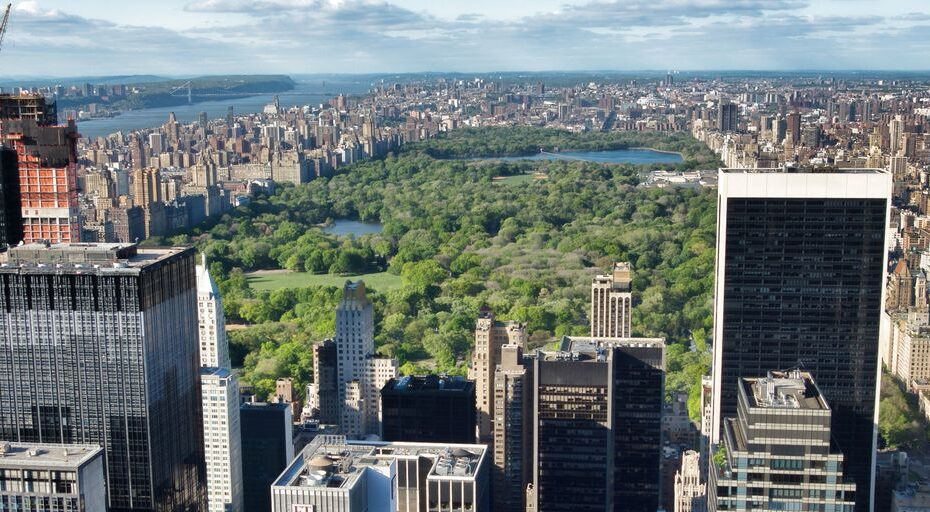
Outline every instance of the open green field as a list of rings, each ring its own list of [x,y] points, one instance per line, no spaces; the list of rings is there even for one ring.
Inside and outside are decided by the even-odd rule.
[[[256,271],[246,275],[249,284],[255,291],[274,290],[285,288],[300,288],[310,286],[330,286],[341,287],[348,280],[363,280],[367,287],[383,292],[399,288],[401,284],[401,277],[387,272],[383,272],[350,276],[327,274],[315,274],[303,272],[295,272],[284,270],[275,270],[271,271]]]
[[[515,174],[512,176],[497,176],[493,179],[494,183],[499,183],[503,185],[523,185],[528,183],[532,183],[541,179],[545,179],[545,174],[540,174]]]

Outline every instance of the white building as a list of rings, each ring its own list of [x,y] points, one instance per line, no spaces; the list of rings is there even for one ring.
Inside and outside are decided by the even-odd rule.
[[[705,484],[701,483],[700,472],[700,457],[698,453],[692,450],[683,452],[680,470],[676,472],[674,486],[675,499],[674,506],[674,512],[703,512],[705,508],[706,491]]]
[[[222,301],[216,284],[209,272],[206,262],[205,255],[202,255],[202,264],[196,267],[199,331],[201,366],[212,367],[230,368],[230,362],[225,327],[225,319]]]
[[[243,486],[240,423],[240,412],[238,379],[231,370],[222,301],[217,287],[209,272],[204,255],[201,265],[196,266],[200,352],[201,364],[201,383],[205,457],[207,472],[208,512],[241,512],[243,508]]]
[[[397,376],[397,362],[393,359],[376,357],[374,353],[374,336],[373,305],[367,297],[363,281],[353,282],[347,281],[344,288],[344,295],[336,311],[336,333],[338,401],[344,408],[341,418],[351,424],[343,424],[343,432],[350,437],[363,437],[369,435],[380,435],[381,416],[380,405],[380,389],[389,379]]]
[[[343,436],[319,435],[292,461],[271,486],[272,512],[416,512],[421,510],[482,512],[490,509],[489,475],[490,462],[486,446],[479,444],[459,444],[349,441]]]
[[[243,486],[238,381],[235,375],[225,368],[201,368],[201,378],[203,405],[204,445],[207,472],[208,512],[238,512],[243,510]]]
[[[612,273],[608,275],[598,275],[592,280],[591,291],[591,312],[590,317],[591,323],[590,336],[597,337],[627,338],[631,336],[632,308],[632,279],[630,263],[624,262],[617,262],[614,266]]]

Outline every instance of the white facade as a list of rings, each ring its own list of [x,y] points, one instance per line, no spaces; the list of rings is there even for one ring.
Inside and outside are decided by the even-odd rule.
[[[222,301],[216,284],[209,272],[205,256],[201,256],[203,261],[196,268],[200,352],[204,450],[207,473],[208,512],[241,512],[243,508],[243,487],[238,379],[231,370]]]
[[[674,507],[674,512],[701,512],[705,510],[704,503],[706,492],[705,484],[701,483],[700,472],[700,456],[696,451],[688,450],[683,453],[680,470],[676,473],[674,485],[675,498]]]
[[[201,366],[210,367],[230,368],[230,362],[225,327],[225,319],[222,301],[216,284],[209,272],[204,255],[201,265],[196,265],[198,313]]]
[[[631,268],[629,263],[619,262],[615,264],[612,274],[605,275],[597,275],[592,281],[591,291],[590,336],[599,337],[627,338],[631,336],[632,310]]]
[[[243,481],[241,459],[241,444],[238,383],[236,376],[224,368],[203,368],[201,372],[205,459],[207,471],[208,512],[237,512],[243,510]]]
[[[362,437],[370,435],[380,435],[381,416],[380,405],[380,390],[387,381],[397,375],[397,365],[396,360],[374,356],[374,327],[372,302],[367,299],[364,282],[347,282],[344,288],[344,296],[336,311],[337,378],[340,403],[344,409],[341,416],[343,420],[342,431],[349,437]]]

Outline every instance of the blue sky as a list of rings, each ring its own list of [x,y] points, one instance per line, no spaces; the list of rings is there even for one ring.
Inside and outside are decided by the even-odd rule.
[[[700,70],[857,69],[930,70],[930,2],[922,0],[375,0],[16,0],[7,37],[0,55],[0,77],[137,74],[294,73],[341,73],[443,71],[638,69]]]

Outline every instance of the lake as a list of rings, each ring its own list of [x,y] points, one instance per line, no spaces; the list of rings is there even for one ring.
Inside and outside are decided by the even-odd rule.
[[[324,232],[338,236],[344,236],[353,235],[357,237],[369,234],[377,234],[383,231],[382,225],[378,223],[373,223],[344,219],[339,219],[323,229]]]
[[[210,119],[225,118],[229,106],[233,106],[235,115],[244,115],[262,111],[265,105],[272,103],[275,94],[262,94],[246,97],[203,102],[192,104],[124,111],[116,117],[79,121],[77,125],[78,131],[84,138],[94,138],[111,134],[120,131],[127,133],[133,130],[152,128],[163,125],[168,119],[169,113],[174,112],[179,123],[186,124],[196,121],[200,112],[206,112]],[[365,93],[373,86],[369,81],[353,80],[325,80],[320,79],[311,81],[297,81],[293,90],[276,93],[283,108],[308,105],[316,106],[327,101],[341,93],[348,95]]]
[[[529,156],[503,157],[493,157],[475,158],[470,160],[510,161],[533,160],[573,160],[600,163],[633,164],[671,164],[684,162],[682,156],[676,153],[663,152],[649,149],[641,148],[637,149],[630,149],[595,151],[565,151],[557,153],[542,152]]]

